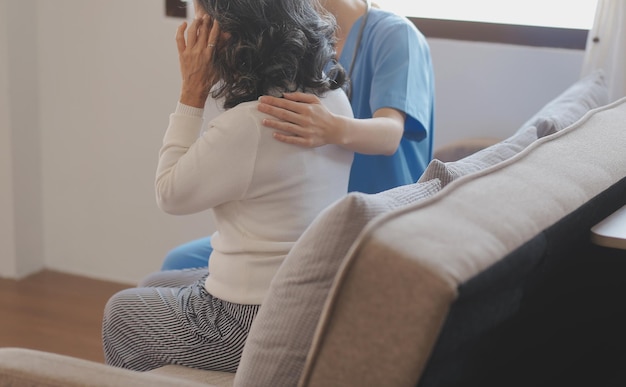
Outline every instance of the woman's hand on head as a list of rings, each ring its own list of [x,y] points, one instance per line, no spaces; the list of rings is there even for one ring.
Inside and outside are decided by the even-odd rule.
[[[282,142],[310,148],[330,144],[342,144],[341,121],[325,107],[317,96],[300,92],[294,93],[285,93],[282,98],[267,96],[260,96],[258,110],[275,118],[263,119],[263,125],[278,130],[274,134],[274,138]]]
[[[196,18],[187,29],[187,23],[183,22],[177,29],[176,37],[182,80],[180,102],[186,105],[203,108],[211,88],[218,80],[216,75],[211,65],[220,34],[218,22],[211,19],[207,14],[200,18]]]

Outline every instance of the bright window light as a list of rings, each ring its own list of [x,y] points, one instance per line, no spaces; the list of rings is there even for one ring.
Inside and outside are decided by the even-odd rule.
[[[389,10],[401,15],[426,18],[522,25],[541,26],[580,29],[590,29],[593,25],[597,0],[534,0],[514,1],[492,0],[386,0],[371,0],[382,8]]]

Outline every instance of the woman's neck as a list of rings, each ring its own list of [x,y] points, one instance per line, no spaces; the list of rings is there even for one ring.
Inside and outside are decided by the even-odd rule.
[[[367,9],[367,5],[365,0],[322,0],[322,4],[324,8],[335,16],[338,25],[337,38],[337,57],[340,57],[344,45],[351,28],[358,19],[363,16]]]

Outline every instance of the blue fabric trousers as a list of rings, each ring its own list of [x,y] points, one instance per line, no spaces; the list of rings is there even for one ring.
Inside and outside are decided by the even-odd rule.
[[[211,236],[196,239],[178,246],[168,252],[162,264],[161,270],[178,270],[192,268],[208,267],[209,256],[213,250],[211,243]]]

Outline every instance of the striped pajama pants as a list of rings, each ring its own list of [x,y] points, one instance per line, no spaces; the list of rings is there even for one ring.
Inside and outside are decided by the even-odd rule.
[[[145,371],[171,364],[182,365],[195,368],[231,372],[236,371],[250,327],[260,305],[244,305],[228,302],[212,296],[204,289],[204,281],[209,271],[204,268],[158,272],[144,279],[139,287],[121,291],[110,298],[105,308],[103,320],[103,345],[106,364],[139,371]]]

